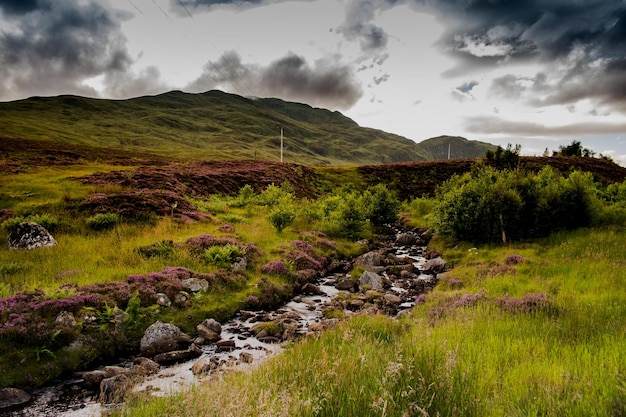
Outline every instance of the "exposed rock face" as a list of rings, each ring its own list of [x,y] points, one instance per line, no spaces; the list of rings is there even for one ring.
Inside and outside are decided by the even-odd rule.
[[[17,410],[29,404],[33,400],[30,394],[23,390],[15,388],[4,388],[0,390],[0,412],[8,412]]]
[[[147,328],[140,342],[140,350],[142,355],[151,357],[157,354],[176,350],[182,335],[181,329],[172,324],[158,321]]]
[[[26,222],[18,225],[16,229],[12,231],[8,239],[9,249],[28,250],[39,248],[57,246],[57,242],[51,234],[42,226],[33,222]]]
[[[384,259],[380,251],[372,251],[364,254],[358,257],[355,261],[355,265],[360,266],[367,270],[376,272],[380,272],[384,271],[383,261]]]

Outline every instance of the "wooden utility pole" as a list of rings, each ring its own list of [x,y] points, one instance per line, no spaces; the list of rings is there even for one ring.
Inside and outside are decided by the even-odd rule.
[[[282,164],[283,160],[283,129],[281,126],[280,143],[280,161]]]

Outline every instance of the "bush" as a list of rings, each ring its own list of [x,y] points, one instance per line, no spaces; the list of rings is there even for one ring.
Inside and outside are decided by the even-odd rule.
[[[363,195],[364,209],[364,213],[373,225],[378,226],[395,223],[397,220],[401,205],[400,201],[396,197],[384,184],[378,184],[370,189]]]
[[[295,209],[292,204],[286,201],[284,201],[273,208],[267,218],[277,231],[279,234],[287,227],[291,225],[294,221],[296,217],[296,213]]]
[[[45,228],[49,232],[53,232],[57,230],[59,223],[58,219],[52,215],[46,214],[34,214],[27,216],[18,216],[7,219],[3,224],[4,228],[10,233],[14,231],[21,223],[28,222],[33,222],[38,224]]]
[[[509,239],[519,239],[532,237],[545,236],[554,231],[564,229],[572,229],[590,225],[597,212],[595,195],[596,191],[591,175],[578,172],[573,172],[566,178],[547,167],[537,174],[527,173],[516,170],[499,172],[489,167],[478,166],[470,173],[453,177],[437,189],[438,202],[433,209],[431,218],[439,232],[457,239],[474,242],[505,242]]]
[[[88,228],[95,231],[100,231],[107,230],[111,229],[121,222],[121,217],[116,213],[100,213],[86,219],[85,223]]]

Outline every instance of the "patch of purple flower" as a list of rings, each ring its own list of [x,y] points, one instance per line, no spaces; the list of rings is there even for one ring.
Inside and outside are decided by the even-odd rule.
[[[513,298],[506,296],[495,300],[496,305],[508,312],[515,313],[530,313],[538,311],[546,311],[553,308],[553,301],[544,293],[534,293],[525,295],[521,298]]]
[[[285,264],[282,260],[275,260],[263,265],[261,269],[263,273],[271,275],[281,275],[285,276],[290,274],[289,268]]]
[[[524,259],[522,256],[515,254],[510,254],[512,255],[508,255],[505,261],[506,264],[509,265],[513,265],[518,264],[524,261]]]
[[[323,267],[322,263],[307,253],[302,251],[296,250],[292,250],[285,254],[285,258],[293,263],[295,269],[298,270],[314,269],[319,271]]]
[[[218,227],[218,231],[225,233],[234,233],[235,229],[235,227],[229,224],[225,224]]]

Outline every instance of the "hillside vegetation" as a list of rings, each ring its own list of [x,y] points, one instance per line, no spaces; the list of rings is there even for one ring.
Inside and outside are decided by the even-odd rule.
[[[106,100],[73,96],[37,97],[0,104],[3,122],[2,135],[10,139],[49,141],[57,143],[127,151],[136,154],[142,153],[181,159],[258,159],[274,161],[280,160],[280,130],[284,132],[284,160],[310,165],[383,163],[431,159],[432,155],[411,140],[375,129],[361,127],[340,113],[275,99],[251,99],[218,91],[195,94],[173,91],[165,94],[122,100]]]

